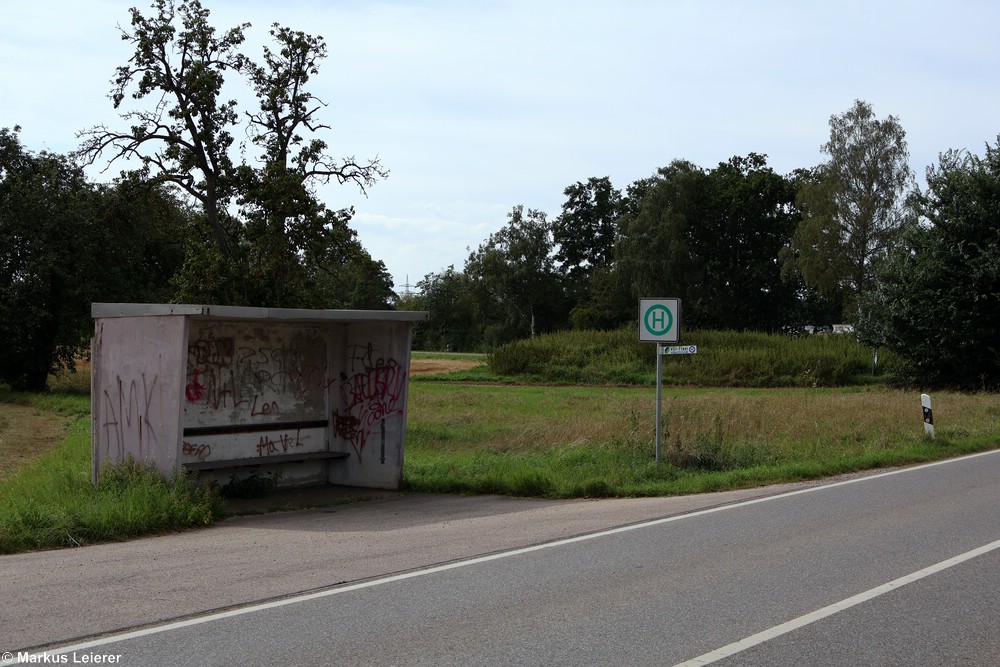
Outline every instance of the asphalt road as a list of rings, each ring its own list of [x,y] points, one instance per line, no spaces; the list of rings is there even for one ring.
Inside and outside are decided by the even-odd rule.
[[[1000,451],[938,464],[821,485],[776,488],[689,498],[557,503],[503,499],[405,497],[328,511],[242,519],[215,529],[118,545],[0,558],[4,595],[14,594],[2,607],[0,651],[59,642],[46,656],[73,664],[92,657],[127,665],[610,665],[718,664],[723,665],[996,665],[1000,644]],[[55,581],[32,597],[26,578],[57,567]],[[92,565],[73,571],[68,555],[94,553]],[[184,579],[176,568],[187,559],[193,571]],[[80,609],[89,594],[91,610]]]

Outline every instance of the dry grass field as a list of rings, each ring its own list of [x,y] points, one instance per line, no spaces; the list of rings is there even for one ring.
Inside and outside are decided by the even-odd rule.
[[[463,370],[468,370],[484,363],[482,359],[477,357],[460,358],[456,357],[419,357],[411,359],[410,368],[411,375],[420,375],[445,373]]]
[[[67,428],[66,417],[32,407],[0,403],[0,482],[4,481],[12,474],[51,449],[66,435]]]

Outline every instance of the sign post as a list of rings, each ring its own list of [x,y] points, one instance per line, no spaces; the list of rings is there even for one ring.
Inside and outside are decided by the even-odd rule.
[[[661,462],[662,421],[662,343],[657,342],[656,385],[655,427],[655,460],[657,469],[659,469]]]
[[[656,395],[656,438],[655,447],[657,469],[661,461],[662,429],[662,358],[664,354],[693,354],[697,352],[696,346],[678,346],[664,347],[664,343],[678,343],[680,338],[681,302],[679,298],[646,298],[639,301],[639,321],[638,330],[640,342],[657,342]]]

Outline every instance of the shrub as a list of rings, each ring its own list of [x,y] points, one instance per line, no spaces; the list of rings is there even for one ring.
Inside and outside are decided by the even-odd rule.
[[[774,334],[703,331],[685,334],[684,343],[699,346],[697,355],[664,357],[664,384],[675,385],[737,387],[829,387],[872,382],[872,351],[849,335],[793,336]],[[555,333],[503,345],[488,355],[488,364],[494,374],[523,380],[527,378],[555,384],[651,384],[655,383],[656,345],[639,342],[634,330],[606,331],[575,331]],[[900,364],[897,356],[883,352],[876,378],[883,379]]]

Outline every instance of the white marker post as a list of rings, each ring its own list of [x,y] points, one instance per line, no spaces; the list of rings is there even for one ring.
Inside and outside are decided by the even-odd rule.
[[[935,435],[933,421],[933,417],[931,397],[927,394],[921,394],[921,404],[922,408],[925,434],[934,439]]]
[[[656,399],[656,440],[655,444],[656,464],[658,469],[661,459],[662,423],[661,411],[662,397],[662,354],[691,354],[697,351],[695,346],[668,347],[664,348],[663,343],[677,343],[680,337],[681,301],[676,298],[652,298],[639,300],[639,342],[657,342]],[[690,351],[678,352],[683,348]]]

